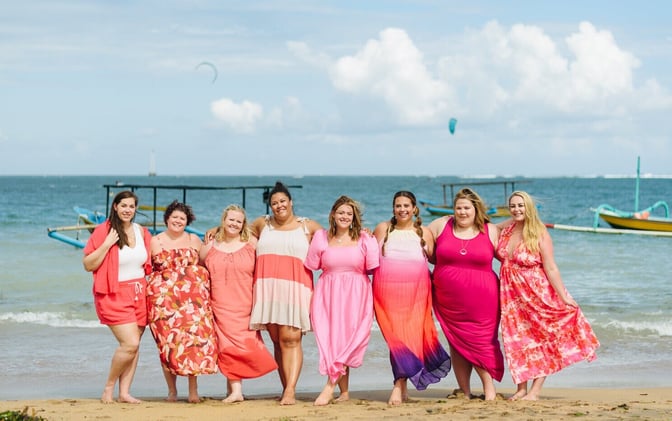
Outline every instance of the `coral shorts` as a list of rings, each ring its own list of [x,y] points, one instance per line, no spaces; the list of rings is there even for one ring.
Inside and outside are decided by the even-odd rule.
[[[139,278],[134,280],[119,282],[120,287],[117,293],[106,294],[94,293],[94,301],[96,312],[101,324],[108,325],[118,325],[132,323],[137,323],[137,325],[143,327],[147,325],[146,290],[147,283],[145,278]]]

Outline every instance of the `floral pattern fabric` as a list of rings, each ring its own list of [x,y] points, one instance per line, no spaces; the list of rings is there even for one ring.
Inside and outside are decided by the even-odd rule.
[[[502,232],[497,249],[497,256],[501,259],[500,278],[501,326],[502,336],[506,359],[513,379],[516,384],[553,374],[565,367],[582,360],[593,361],[596,357],[596,353],[599,343],[589,323],[579,308],[565,305],[547,278],[540,253],[531,253],[522,242],[513,251],[510,257],[508,253],[508,246],[515,223]]]
[[[210,282],[208,270],[198,264],[199,257],[196,250],[189,248],[164,250],[152,257],[153,271],[148,280],[147,299],[149,326],[158,348],[161,362],[175,375],[194,375],[211,374],[217,372],[217,343],[210,300]]]

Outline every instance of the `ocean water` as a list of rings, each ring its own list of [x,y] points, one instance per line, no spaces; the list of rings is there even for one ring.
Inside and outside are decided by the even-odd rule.
[[[420,200],[442,201],[441,184],[461,181],[453,177],[167,177],[0,177],[0,344],[2,367],[0,371],[0,399],[100,397],[116,342],[107,328],[99,324],[91,301],[91,274],[83,271],[81,250],[47,237],[47,227],[74,225],[78,221],[73,206],[106,212],[105,184],[117,182],[147,184],[219,186],[252,186],[271,185],[278,179],[297,188],[292,189],[296,215],[311,217],[325,226],[333,200],[345,193],[364,204],[365,224],[371,228],[390,217],[392,195],[399,189],[412,190]],[[556,259],[566,285],[584,311],[602,344],[596,362],[580,363],[548,378],[547,387],[641,387],[672,386],[672,238],[629,235],[608,235],[552,230]],[[517,185],[538,198],[543,220],[558,224],[591,226],[594,218],[590,209],[606,202],[619,209],[634,210],[634,178],[536,178]],[[375,323],[363,367],[351,371],[351,390],[391,388],[392,380],[386,345]],[[138,397],[164,397],[166,392],[154,342],[147,330],[143,338],[139,364],[132,391]],[[193,227],[202,231],[217,224],[223,207],[231,203],[242,203],[241,191],[189,191],[187,201],[197,213]],[[318,394],[325,381],[317,369],[318,352],[311,332],[304,337],[304,364],[298,392]],[[640,185],[640,209],[662,199],[672,204],[672,178],[643,178]],[[244,383],[245,394],[279,393],[280,387],[276,372]],[[223,397],[226,389],[224,377],[218,374],[199,378],[199,388],[202,396]],[[266,212],[261,190],[249,190],[245,198],[250,219]],[[502,186],[475,186],[477,190],[491,206],[505,201]],[[182,199],[180,192],[160,190],[158,204],[165,205],[175,198]],[[457,387],[452,372],[435,387],[450,389]],[[151,204],[151,190],[139,189],[140,203]],[[499,387],[514,387],[508,372]],[[186,378],[177,383],[183,397],[186,393]],[[471,386],[477,391],[481,385],[474,374]],[[85,240],[88,234],[82,230],[79,237]],[[425,223],[433,218],[423,212]]]

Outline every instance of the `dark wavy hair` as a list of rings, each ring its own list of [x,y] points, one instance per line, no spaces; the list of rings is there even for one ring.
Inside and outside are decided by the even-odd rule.
[[[175,200],[169,204],[164,212],[164,216],[163,221],[167,224],[169,218],[173,212],[177,211],[181,211],[186,215],[187,221],[187,225],[191,224],[196,218],[191,207],[183,203],[182,203]]]

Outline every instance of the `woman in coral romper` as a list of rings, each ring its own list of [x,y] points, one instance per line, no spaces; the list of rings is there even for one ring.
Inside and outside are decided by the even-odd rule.
[[[215,373],[217,369],[216,361],[217,351],[216,337],[210,301],[210,283],[208,271],[204,267],[199,265],[199,254],[202,243],[199,237],[184,230],[195,218],[190,207],[174,200],[167,208],[164,214],[166,230],[152,238],[151,245],[152,258],[154,271],[148,280],[147,299],[149,326],[159,349],[159,354],[168,388],[168,401],[177,401],[176,375],[189,376],[189,402],[196,403],[200,401],[198,394],[196,376]]]
[[[588,322],[575,301],[566,290],[553,256],[553,247],[551,237],[539,217],[534,201],[528,193],[516,190],[509,198],[509,207],[514,223],[502,231],[497,249],[497,255],[502,262],[500,270],[501,286],[501,325],[505,354],[513,380],[517,385],[517,391],[510,399],[537,400],[547,376],[581,360],[594,361],[599,343]],[[529,393],[527,382],[533,380]]]
[[[374,271],[373,282],[374,309],[377,322],[390,350],[390,359],[394,381],[394,385],[388,403],[394,406],[408,400],[407,381],[410,380],[417,390],[425,390],[429,384],[436,383],[446,376],[451,367],[450,358],[439,341],[432,313],[431,283],[427,257],[433,253],[434,242],[431,232],[423,226],[415,196],[411,191],[398,191],[393,197],[393,216],[390,221],[381,222],[373,231],[381,249],[380,266]]]
[[[326,405],[333,400],[334,389],[338,384],[340,391],[339,401],[349,400],[349,367],[360,367],[370,338],[373,319],[373,300],[370,280],[367,273],[379,265],[379,253],[376,239],[362,230],[362,216],[360,204],[346,196],[341,196],[335,202],[329,215],[329,230],[321,230],[315,233],[305,261],[305,266],[312,271],[322,270],[313,297],[311,308],[311,320],[319,352],[319,372],[327,377],[327,383],[321,393],[315,401],[314,405]]]
[[[217,362],[220,371],[227,379],[227,396],[224,403],[243,401],[242,386],[242,379],[257,378],[278,368],[273,357],[268,351],[261,337],[260,332],[249,328],[252,305],[256,238],[250,234],[244,209],[236,205],[229,205],[222,214],[221,225],[214,239],[202,248],[200,254],[210,274],[211,280],[211,299],[219,350]]]

